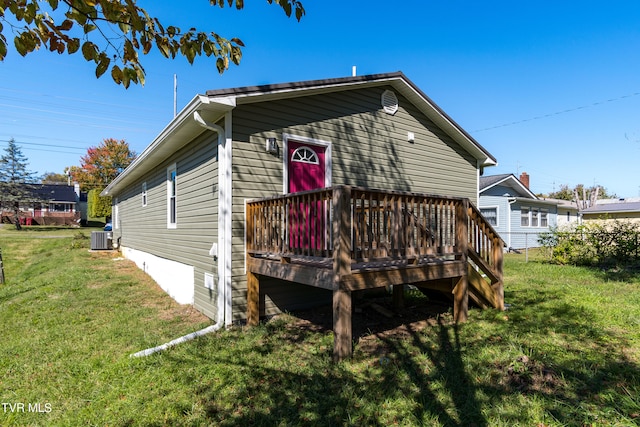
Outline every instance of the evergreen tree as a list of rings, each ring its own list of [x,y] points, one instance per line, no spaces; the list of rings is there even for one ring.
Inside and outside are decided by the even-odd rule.
[[[34,196],[34,185],[38,178],[35,173],[27,170],[28,162],[27,157],[23,154],[15,139],[11,138],[3,156],[0,157],[0,204],[3,210],[9,210],[13,212],[13,217],[17,230],[21,229],[19,218],[20,208],[20,203],[25,203],[33,200]]]

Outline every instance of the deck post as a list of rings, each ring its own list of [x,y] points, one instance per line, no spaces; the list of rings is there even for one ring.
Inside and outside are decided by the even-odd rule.
[[[247,326],[254,326],[258,325],[259,321],[260,308],[259,299],[259,279],[257,275],[251,271],[247,270]]]
[[[400,285],[395,285],[392,287],[392,291],[393,305],[394,310],[399,310],[403,308],[404,308],[404,285],[402,284]]]
[[[260,312],[259,299],[259,280],[258,276],[247,268],[247,314],[246,312],[247,325],[252,326],[258,325]],[[247,234],[247,252],[255,243],[254,239],[256,230],[256,217],[253,206],[246,205],[245,214],[245,218]],[[249,259],[249,253],[246,254],[246,259]]]
[[[333,316],[334,344],[333,359],[338,361],[351,356],[353,351],[352,340],[352,304],[351,291],[345,286],[343,278],[351,274],[351,188],[344,186],[338,186],[333,189],[333,262],[333,276],[332,280],[333,296]]]
[[[495,292],[498,302],[498,309],[504,310],[504,295],[503,272],[503,252],[502,239],[493,237],[492,246],[492,258],[494,273],[496,274],[498,281],[492,286]]]
[[[455,224],[456,230],[456,242],[457,252],[461,254],[461,259],[466,265],[468,254],[469,228],[469,201],[465,199],[456,204],[456,220]],[[468,317],[468,278],[465,268],[465,273],[459,278],[453,290],[454,298],[454,321],[457,323],[466,321]]]

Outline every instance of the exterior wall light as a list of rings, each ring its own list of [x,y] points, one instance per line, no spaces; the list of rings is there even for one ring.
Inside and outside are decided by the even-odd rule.
[[[276,138],[267,138],[266,141],[266,152],[277,156],[279,153],[279,146],[278,146]]]

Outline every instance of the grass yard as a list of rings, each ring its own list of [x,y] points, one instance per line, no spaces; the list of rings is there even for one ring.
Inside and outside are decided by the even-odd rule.
[[[507,312],[471,310],[468,324],[453,326],[450,313],[435,314],[428,319],[387,330],[372,325],[369,335],[359,338],[353,360],[332,364],[332,331],[290,315],[282,315],[249,330],[238,327],[214,333],[146,358],[131,359],[128,355],[212,324],[191,308],[176,304],[131,263],[109,253],[89,252],[89,231],[27,230],[19,233],[5,226],[0,229],[0,238],[6,281],[0,288],[0,323],[2,327],[0,351],[0,425],[42,426],[102,425],[117,426],[302,426],[632,426],[640,424],[640,274],[557,266],[510,254],[505,259],[505,301],[511,306]],[[420,307],[426,299],[410,292],[407,307]]]

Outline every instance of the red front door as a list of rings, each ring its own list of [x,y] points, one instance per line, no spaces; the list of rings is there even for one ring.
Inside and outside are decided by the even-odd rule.
[[[297,192],[317,189],[325,187],[325,151],[324,147],[310,145],[292,141],[288,141],[288,192],[293,193]]]
[[[325,187],[325,147],[311,145],[293,141],[288,141],[288,189],[290,193],[319,189]],[[289,241],[291,248],[304,249],[322,249],[323,236],[325,228],[324,211],[324,203],[320,201],[308,203],[299,203],[293,206],[289,216],[291,221]]]

